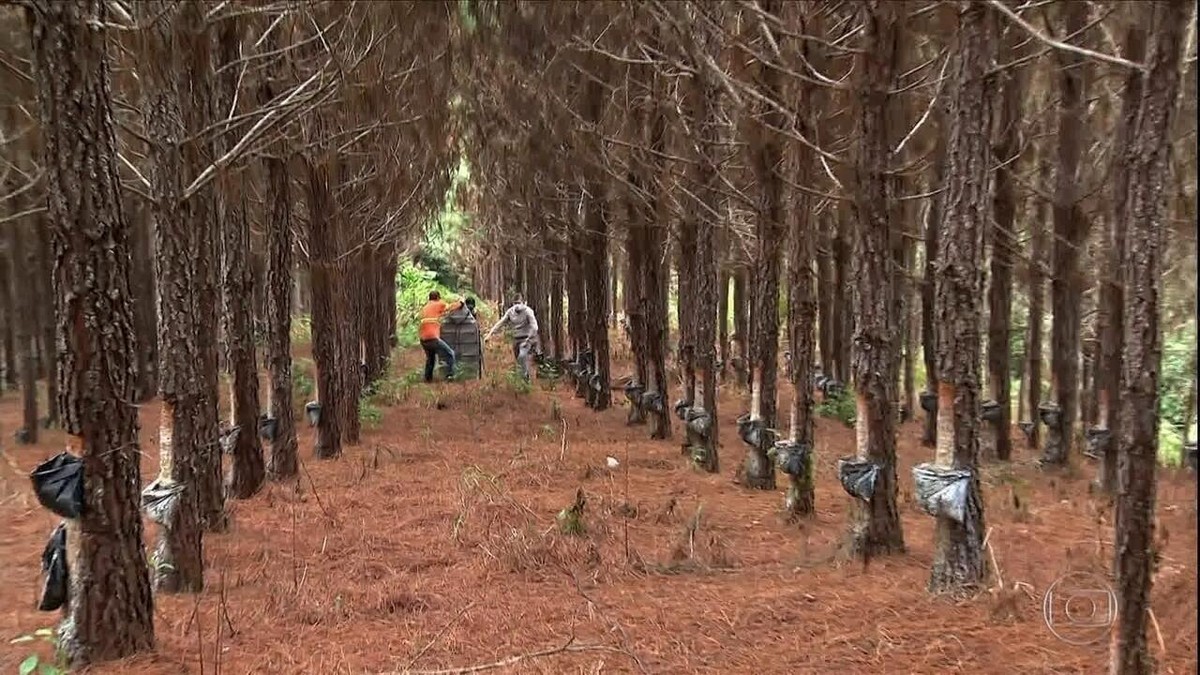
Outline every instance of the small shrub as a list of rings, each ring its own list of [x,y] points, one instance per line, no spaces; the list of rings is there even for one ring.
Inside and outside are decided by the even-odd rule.
[[[559,511],[556,518],[560,532],[566,535],[578,536],[586,533],[586,526],[583,519],[586,499],[583,491],[580,487],[577,491],[573,504]]]
[[[519,371],[514,369],[508,372],[505,380],[507,387],[517,395],[526,395],[532,392],[532,384],[524,378]]]
[[[834,397],[827,397],[815,406],[815,411],[819,416],[840,421],[847,427],[853,427],[856,422],[856,404],[853,393],[846,391]]]
[[[395,406],[407,401],[413,387],[420,385],[423,381],[423,372],[419,369],[408,372],[401,376],[390,375],[380,379],[375,382],[368,400],[373,404],[380,406]]]
[[[367,399],[361,399],[359,403],[359,411],[358,413],[360,421],[369,428],[378,428],[382,420],[382,410],[376,405],[372,403]]]
[[[292,384],[294,397],[302,403],[310,399],[315,391],[315,383],[312,375],[313,365],[312,361],[305,359],[297,359],[293,362],[292,373]]]

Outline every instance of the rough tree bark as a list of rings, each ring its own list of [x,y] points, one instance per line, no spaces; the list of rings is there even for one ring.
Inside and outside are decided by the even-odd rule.
[[[50,427],[58,424],[58,412],[55,404],[58,394],[56,354],[57,354],[55,320],[53,308],[49,302],[38,303],[39,348],[41,356],[41,374],[46,383],[46,393],[47,409],[45,418],[39,421],[43,426]],[[46,298],[54,295],[53,278],[53,258],[49,227],[42,216],[34,220],[34,227],[31,233],[32,240],[25,245],[31,246],[30,259],[34,261],[32,269],[37,271],[37,297]]]
[[[980,448],[983,456],[1009,461],[1011,457],[1011,408],[1010,345],[1012,302],[1012,262],[1016,253],[1017,241],[1015,236],[1017,199],[1014,176],[1020,147],[1020,123],[1026,76],[1024,69],[1010,69],[1001,75],[1002,103],[996,120],[998,136],[994,149],[994,162],[997,166],[994,198],[992,202],[994,221],[990,228],[991,259],[988,293],[988,328],[987,351],[989,398],[998,405],[998,414],[988,430],[991,442]],[[1014,25],[1008,32],[1005,53],[1016,54],[1015,45],[1025,38]]]
[[[829,232],[832,219],[826,216],[819,219],[814,225],[818,229],[814,252],[817,264],[818,326],[818,345],[821,373],[828,376],[833,374],[834,351],[833,342],[835,331],[834,323],[835,273],[832,252],[832,239]]]
[[[853,298],[855,286],[859,282],[855,275],[857,261],[853,259],[857,224],[854,220],[854,210],[850,208],[840,208],[835,210],[837,221],[836,227],[841,244],[839,254],[843,257],[839,269],[839,292],[841,298]],[[838,341],[839,345],[835,378],[842,383],[850,383],[854,376],[854,367],[853,342],[858,320],[852,303],[842,303],[838,325]]]
[[[1055,424],[1048,424],[1044,441],[1042,463],[1047,468],[1066,465],[1070,459],[1078,408],[1080,337],[1082,286],[1080,259],[1087,234],[1088,219],[1081,209],[1079,188],[1081,157],[1086,144],[1087,88],[1088,62],[1074,52],[1058,51],[1056,55],[1062,65],[1058,73],[1060,88],[1055,185],[1053,211],[1053,277],[1051,283],[1053,319],[1051,341],[1052,394],[1058,407]],[[1078,40],[1087,23],[1089,9],[1087,3],[1065,3],[1062,7],[1065,22],[1064,30],[1069,39]]]
[[[730,360],[732,356],[730,340],[729,309],[730,284],[732,277],[727,267],[722,266],[718,288],[718,345],[719,349],[718,358],[721,364],[718,375],[719,379],[723,382],[731,365]]]
[[[811,207],[814,200],[806,193],[796,191],[790,212],[790,229],[788,241],[788,342],[792,357],[790,379],[792,398],[789,414],[791,444],[808,449],[808,459],[801,475],[790,475],[784,506],[786,514],[792,518],[810,516],[815,513],[815,445],[812,383],[818,313],[817,281],[812,262],[817,258],[815,220]],[[816,124],[815,111],[820,110],[822,101],[818,100],[818,88],[803,79],[796,85],[793,109],[811,111],[797,116],[798,130],[807,138],[813,138]],[[815,159],[810,149],[800,144],[792,144],[793,181],[797,185],[808,185],[815,166]],[[784,18],[797,18],[800,33],[820,28],[819,15],[811,4],[785,3],[783,7]],[[800,55],[811,64],[819,57],[806,39],[799,46]]]
[[[189,142],[182,109],[183,49],[176,36],[183,30],[181,17],[184,7],[163,2],[137,5],[149,27],[144,31],[142,81],[144,126],[148,140],[154,201],[156,272],[158,289],[159,394],[162,401],[160,427],[160,479],[165,483],[184,486],[168,522],[158,529],[158,541],[154,559],[156,589],[166,592],[198,592],[204,588],[202,534],[204,526],[208,456],[215,453],[218,459],[215,397],[207,393],[206,360],[200,341],[200,317],[195,310],[202,281],[196,260],[207,215],[198,197],[182,200],[185,183],[184,167],[199,166],[195,141]]]
[[[784,114],[774,105],[762,104],[751,142],[753,169],[759,191],[755,225],[754,276],[756,287],[753,297],[755,304],[754,321],[750,331],[751,409],[749,413],[751,424],[759,424],[758,444],[749,448],[742,467],[741,480],[748,488],[770,490],[775,488],[775,467],[766,453],[774,446],[776,422],[776,388],[778,355],[780,266],[787,230],[785,222],[784,185],[780,173],[783,169],[784,145],[776,130],[785,127]],[[759,63],[754,77],[756,88],[770,101],[783,101],[782,73],[774,64]],[[762,0],[761,10],[775,16],[781,4],[776,0]]]
[[[894,409],[898,340],[891,270],[892,228],[888,188],[892,135],[889,105],[895,105],[890,90],[895,87],[900,10],[894,3],[871,0],[860,5],[865,34],[861,52],[857,56],[857,119],[859,146],[854,165],[853,207],[858,225],[853,242],[855,330],[853,334],[852,363],[856,396],[857,457],[874,465],[879,472],[869,501],[854,500],[849,536],[849,552],[862,559],[904,550],[904,543],[897,502],[895,415]]]
[[[230,495],[245,500],[258,492],[265,478],[263,451],[257,427],[259,418],[258,369],[253,330],[252,306],[253,290],[252,270],[249,263],[250,229],[240,177],[224,171],[219,178],[219,212],[222,276],[223,317],[227,351],[226,360],[232,375],[230,394],[231,424],[239,428],[232,449],[232,464],[229,479]],[[240,58],[241,18],[235,15],[224,19],[219,27],[216,39],[217,61],[224,68],[217,86],[216,109],[221,114],[233,114],[241,75],[236,65]],[[217,149],[222,155],[232,147],[233,139],[226,138]]]
[[[651,439],[666,439],[671,436],[670,385],[666,364],[670,330],[668,313],[670,272],[669,259],[666,253],[669,249],[669,207],[667,177],[668,165],[662,158],[667,146],[667,119],[661,103],[665,98],[665,79],[657,71],[653,76],[653,93],[649,129],[651,154],[645,166],[649,171],[646,184],[652,188],[644,220],[648,223],[646,238],[647,250],[654,253],[646,257],[642,277],[645,294],[646,331],[645,335],[649,378],[647,392],[659,394],[662,410],[650,410]]]
[[[48,220],[53,235],[60,394],[57,402],[70,448],[82,456],[86,479],[85,508],[80,519],[68,521],[68,553],[71,584],[65,632],[58,643],[75,666],[111,660],[154,649],[153,603],[139,511],[140,454],[136,407],[130,405],[136,380],[136,347],[128,269],[130,230],[122,210],[112,113],[107,36],[93,26],[108,21],[108,5],[100,0],[66,3],[37,0],[29,4],[33,57],[42,125],[44,165],[47,169]]]
[[[940,192],[931,201],[925,225],[924,240],[924,276],[921,291],[922,318],[921,323],[923,358],[926,374],[926,389],[921,398],[921,406],[924,411],[922,442],[926,447],[935,447],[937,440],[937,402],[938,380],[936,351],[937,329],[934,319],[935,305],[935,277],[944,198]],[[934,180],[931,189],[940,190],[944,187],[946,161],[944,143],[939,135],[936,141],[933,164]],[[937,113],[939,118],[944,118],[942,111],[943,106],[939,106]]]
[[[1096,396],[1098,400],[1098,425],[1104,437],[1096,480],[1097,487],[1104,493],[1113,494],[1117,481],[1120,393],[1124,323],[1123,318],[1124,296],[1118,270],[1123,269],[1126,243],[1126,208],[1130,165],[1134,160],[1132,142],[1135,136],[1144,80],[1139,71],[1129,70],[1125,75],[1125,87],[1114,147],[1122,152],[1114,163],[1112,202],[1102,247],[1104,258],[1100,275],[1101,281],[1097,320],[1100,348],[1099,363],[1095,378]],[[1146,30],[1137,14],[1127,23],[1123,58],[1140,63],[1145,57]]]
[[[1113,633],[1110,672],[1114,675],[1139,675],[1155,672],[1146,636],[1152,580],[1157,553],[1154,541],[1159,414],[1159,378],[1162,342],[1159,299],[1162,281],[1165,202],[1162,193],[1167,181],[1170,131],[1180,84],[1181,49],[1191,3],[1181,0],[1154,3],[1153,41],[1135,135],[1133,139],[1124,213],[1128,229],[1122,277],[1123,287],[1124,350],[1121,377],[1119,476],[1116,510],[1114,568],[1119,599],[1117,623]]]
[[[34,444],[38,442],[40,429],[38,414],[37,311],[34,301],[38,296],[30,258],[32,253],[31,230],[28,217],[3,225],[7,233],[7,245],[13,270],[11,288],[11,306],[15,309],[14,324],[14,342],[16,346],[22,404],[22,427],[17,437],[24,443]],[[26,200],[14,199],[13,210],[17,212],[24,210]]]
[[[1028,266],[1028,327],[1026,356],[1028,411],[1030,417],[1026,448],[1033,449],[1040,447],[1041,429],[1040,410],[1043,378],[1043,331],[1045,296],[1045,270],[1047,245],[1046,241],[1049,203],[1044,200],[1035,211],[1034,217],[1030,219],[1030,254]],[[1049,185],[1052,165],[1042,156],[1039,160],[1039,185]]]
[[[608,236],[609,207],[603,184],[598,176],[594,175],[589,177],[583,236],[589,254],[584,257],[584,278],[586,301],[587,343],[592,352],[594,372],[600,379],[595,385],[589,384],[587,401],[592,410],[601,411],[608,409],[611,404],[609,341],[608,337],[607,304],[609,295]],[[593,78],[584,87],[584,116],[598,125],[602,118],[604,99],[604,86]]]
[[[978,477],[981,337],[979,333],[983,303],[983,271],[984,243],[992,197],[990,131],[995,109],[988,73],[996,45],[995,11],[980,3],[959,3],[958,47],[952,61],[952,94],[947,155],[947,184],[936,280],[935,322],[941,327],[937,340],[938,404],[938,435],[935,465],[943,469],[965,470],[971,475],[961,522],[941,514],[937,516],[934,559],[929,587],[932,592],[958,594],[977,588],[989,572],[983,552],[983,501]]]
[[[267,472],[274,481],[289,478],[298,474],[298,447],[292,395],[291,312],[292,271],[293,267],[291,226],[292,214],[291,180],[288,170],[288,146],[281,141],[264,159],[265,179],[264,201],[267,221],[266,250],[266,307],[267,341],[266,358],[269,372],[268,417],[275,421]],[[267,105],[276,95],[274,79],[278,72],[273,68],[262,76],[257,94],[259,105]],[[271,31],[266,47],[269,52],[281,48],[280,31]]]
[[[307,201],[309,217],[309,267],[312,286],[312,344],[313,356],[317,369],[317,398],[320,408],[316,431],[315,455],[323,460],[341,455],[343,441],[342,418],[337,409],[348,394],[343,388],[335,322],[345,314],[339,313],[338,293],[336,287],[342,280],[337,273],[334,225],[331,221],[334,213],[333,198],[329,186],[329,170],[323,158],[315,158],[304,155],[307,177]],[[322,138],[323,125],[315,114],[309,136],[314,139]]]
[[[700,156],[694,170],[700,198],[704,202],[696,225],[695,262],[693,267],[694,317],[694,351],[696,380],[702,390],[702,406],[709,418],[707,433],[703,435],[703,457],[696,463],[708,473],[719,472],[719,415],[717,406],[716,357],[715,349],[717,300],[719,273],[715,241],[718,227],[715,214],[721,212],[721,133],[720,124],[721,88],[714,75],[702,66],[694,79],[693,108]],[[712,27],[721,25],[722,6],[690,5],[691,12],[708,14],[705,20],[698,20],[694,48],[697,52],[694,56],[710,59],[721,52],[720,33]]]
[[[3,371],[0,381],[0,391],[16,388],[18,381],[17,369],[16,342],[13,327],[15,320],[15,305],[12,301],[13,278],[9,258],[9,254],[6,245],[5,250],[0,251],[0,352],[3,360],[0,365]],[[3,244],[4,237],[0,237],[0,244]]]
[[[905,285],[906,301],[903,306],[904,314],[902,318],[904,346],[901,380],[903,389],[901,420],[904,423],[912,422],[915,418],[917,407],[918,393],[916,389],[915,370],[916,351],[919,347],[920,341],[918,329],[920,324],[919,309],[919,289],[914,290],[916,247],[915,242],[911,238],[907,243],[904,253],[903,273],[908,278]]]
[[[131,246],[132,250],[131,286],[136,299],[134,309],[138,335],[138,401],[143,402],[151,401],[157,390],[157,347],[157,294],[154,273],[154,228],[149,206],[145,204],[135,204],[130,207],[133,233]]]

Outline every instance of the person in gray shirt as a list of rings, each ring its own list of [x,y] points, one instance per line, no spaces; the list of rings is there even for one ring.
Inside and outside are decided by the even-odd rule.
[[[529,381],[531,377],[532,365],[532,356],[540,353],[539,328],[537,320],[533,310],[519,296],[517,301],[507,309],[501,318],[488,332],[484,337],[485,343],[498,330],[507,325],[513,333],[513,355],[525,380]]]

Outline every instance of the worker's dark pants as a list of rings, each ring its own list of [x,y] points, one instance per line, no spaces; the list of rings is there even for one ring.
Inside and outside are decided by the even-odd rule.
[[[439,338],[434,339],[422,340],[421,344],[426,356],[426,362],[424,372],[424,379],[426,383],[432,382],[437,359],[440,355],[447,365],[447,376],[452,378],[455,368],[455,354],[448,344]]]
[[[531,362],[534,355],[541,353],[538,335],[521,338],[515,338],[512,346],[513,356],[519,367],[524,380],[529,381],[531,376],[532,364]]]

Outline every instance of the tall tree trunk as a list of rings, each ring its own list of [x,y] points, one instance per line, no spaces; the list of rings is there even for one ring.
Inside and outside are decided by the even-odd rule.
[[[272,421],[271,450],[266,469],[269,477],[275,481],[297,476],[299,460],[292,392],[291,321],[293,279],[291,179],[287,160],[288,146],[282,142],[275,145],[264,159],[264,205],[266,225],[266,267],[265,284],[266,306],[266,358],[269,375],[268,419]],[[258,104],[266,106],[276,95],[274,79],[279,74],[277,65],[259,81]],[[279,31],[270,31],[265,48],[269,51],[280,49],[282,41]]]
[[[776,393],[779,321],[778,315],[781,256],[786,234],[783,178],[778,172],[783,170],[784,147],[775,130],[786,126],[782,113],[769,104],[762,104],[759,113],[760,123],[755,126],[751,142],[753,169],[759,191],[755,226],[754,277],[756,288],[753,298],[755,304],[754,321],[750,331],[750,352],[752,397],[748,423],[754,433],[743,437],[750,445],[741,472],[745,486],[755,489],[773,490],[775,486],[775,467],[767,455],[776,441]],[[783,83],[779,69],[773,64],[759,63],[754,79],[757,89],[771,101],[783,101]],[[762,0],[761,10],[774,16],[781,5],[777,0]]]
[[[181,40],[184,6],[159,2],[137,5],[147,23],[142,80],[144,124],[149,141],[154,201],[156,274],[158,288],[159,394],[162,400],[160,430],[160,481],[183,486],[178,505],[159,529],[158,543],[154,558],[155,586],[161,592],[201,591],[204,585],[202,535],[205,522],[208,457],[217,441],[215,399],[207,392],[206,361],[199,323],[203,320],[196,310],[201,290],[201,272],[193,261],[200,252],[201,231],[210,227],[199,196],[182,199],[185,182],[184,167],[197,167],[200,163],[195,141],[185,142],[189,135],[184,119],[181,86],[185,80]]]
[[[719,377],[723,382],[730,368],[732,355],[730,342],[729,319],[729,308],[730,284],[732,277],[728,268],[723,266],[720,273],[718,288],[718,341],[719,351],[718,358],[720,362]]]
[[[46,426],[55,426],[58,422],[58,414],[55,402],[58,398],[57,371],[57,353],[55,319],[52,305],[48,303],[39,303],[38,315],[39,323],[39,344],[42,357],[42,376],[45,380],[47,408],[45,419],[40,421]],[[49,228],[41,216],[34,220],[34,227],[31,233],[32,240],[25,244],[31,247],[30,258],[36,261],[31,269],[36,270],[38,297],[44,298],[53,296],[53,258]]]
[[[1044,201],[1038,207],[1030,221],[1030,256],[1028,268],[1029,285],[1027,291],[1029,301],[1027,347],[1026,354],[1028,377],[1028,409],[1030,417],[1027,448],[1032,449],[1040,447],[1041,430],[1041,401],[1043,378],[1043,335],[1045,288],[1045,273],[1049,203]],[[1048,186],[1052,167],[1047,158],[1041,157],[1039,161],[1039,185]]]
[[[788,488],[783,509],[791,519],[815,514],[815,453],[812,379],[818,314],[817,279],[812,265],[817,256],[815,225],[811,207],[813,199],[804,192],[795,192],[790,211],[790,230],[788,238],[788,340],[792,358],[792,366],[789,373],[792,395],[789,418],[790,425],[789,444],[800,460],[784,467],[788,474]],[[794,109],[811,111],[796,118],[799,130],[806,138],[813,138],[817,119],[815,113],[824,101],[817,99],[819,89],[806,81],[800,81],[796,88]],[[793,143],[793,178],[796,185],[807,185],[814,171],[815,157],[808,147]],[[821,28],[819,15],[812,6],[785,2],[782,8],[784,19],[798,18],[800,33]],[[808,41],[799,42],[799,54],[811,63],[820,56]]]
[[[383,263],[383,274],[387,281],[385,287],[388,291],[384,301],[383,311],[386,312],[388,352],[390,360],[390,352],[398,346],[398,328],[397,303],[399,260],[399,247],[394,244],[384,249],[385,257]]]
[[[833,371],[826,374],[842,383],[847,383],[851,378],[852,362],[851,349],[853,318],[853,311],[849,303],[835,301],[832,314],[833,332],[831,343],[833,354]],[[835,277],[834,298],[844,298],[853,297],[854,289],[853,263],[851,255],[854,244],[854,233],[849,220],[838,211],[832,243],[833,250]]]
[[[1101,439],[1100,464],[1096,479],[1097,487],[1104,493],[1113,494],[1117,484],[1120,393],[1124,328],[1123,312],[1124,296],[1122,286],[1115,271],[1124,269],[1126,244],[1126,209],[1128,198],[1130,166],[1136,159],[1132,142],[1137,132],[1139,110],[1143,93],[1143,78],[1140,72],[1131,69],[1125,76],[1125,87],[1114,147],[1122,150],[1113,167],[1113,195],[1108,227],[1103,234],[1103,259],[1100,290],[1097,321],[1097,332],[1100,338],[1099,366],[1096,371],[1095,385],[1098,402],[1098,433]],[[1145,13],[1135,11],[1126,28],[1123,58],[1140,63],[1145,57],[1146,27],[1136,20],[1145,17]]]
[[[13,328],[17,314],[13,300],[15,276],[9,257],[11,252],[0,253],[0,348],[2,360],[0,367],[3,371],[0,377],[0,392],[16,388],[18,382],[17,355],[17,346]]]
[[[137,355],[138,367],[138,389],[137,400],[144,403],[152,399],[157,391],[157,347],[157,295],[154,274],[154,229],[150,209],[146,204],[138,204],[132,208],[132,252],[131,285],[135,300],[134,310],[139,350]]]
[[[38,399],[38,374],[37,351],[38,313],[34,302],[37,297],[35,268],[31,265],[37,261],[32,255],[32,228],[28,225],[29,217],[25,217],[5,224],[8,236],[8,247],[13,265],[11,305],[16,309],[14,339],[17,346],[22,400],[22,427],[17,437],[24,443],[36,444],[39,438]],[[24,200],[14,199],[14,209],[17,213],[23,210]]]
[[[586,298],[587,341],[592,353],[593,375],[598,377],[598,381],[589,384],[587,402],[596,412],[606,410],[611,404],[609,345],[607,327],[608,306],[607,301],[610,292],[608,258],[608,230],[609,210],[605,189],[598,176],[590,176],[588,187],[589,196],[585,206],[584,237],[589,253],[584,259],[584,279]],[[596,125],[601,122],[604,99],[604,88],[600,81],[590,80],[583,88],[585,99],[584,115]]]
[[[1162,343],[1160,305],[1163,264],[1162,251],[1165,209],[1163,186],[1167,183],[1170,133],[1180,82],[1181,49],[1191,3],[1179,0],[1154,3],[1153,39],[1136,132],[1133,138],[1124,214],[1128,230],[1122,274],[1124,334],[1120,411],[1120,466],[1116,509],[1114,566],[1118,597],[1117,627],[1113,633],[1110,674],[1129,675],[1155,672],[1146,636],[1153,574],[1158,553],[1154,538],[1159,417],[1159,379]]]
[[[719,84],[705,68],[700,68],[691,91],[691,108],[697,128],[696,139],[699,150],[698,162],[693,168],[700,198],[703,202],[695,228],[695,253],[691,291],[695,293],[693,326],[695,379],[702,392],[701,406],[707,418],[706,427],[692,451],[693,463],[709,473],[719,472],[719,421],[715,365],[716,357],[715,346],[718,297],[719,263],[715,244],[718,228],[714,214],[723,212],[720,193],[721,132],[720,124],[721,89]],[[706,20],[694,21],[698,27],[694,39],[695,57],[710,59],[721,52],[721,33],[712,27],[722,25],[723,6],[688,6],[689,13],[706,13]]]
[[[1081,156],[1086,145],[1087,85],[1087,61],[1073,52],[1060,51],[1057,55],[1062,66],[1058,74],[1061,90],[1059,102],[1058,139],[1053,215],[1054,226],[1053,275],[1051,286],[1053,319],[1051,341],[1052,392],[1058,413],[1051,415],[1044,441],[1042,462],[1045,467],[1063,466],[1070,461],[1078,408],[1080,337],[1082,290],[1080,259],[1087,233],[1087,219],[1081,208],[1079,189]],[[1085,3],[1067,3],[1061,6],[1065,16],[1065,33],[1077,40],[1087,24],[1089,8]]]
[[[854,308],[856,316],[852,350],[858,445],[856,458],[878,473],[868,499],[854,499],[848,549],[853,556],[864,559],[905,549],[897,502],[895,415],[894,408],[898,341],[891,269],[893,225],[888,202],[889,161],[892,138],[889,105],[896,105],[889,91],[896,85],[900,9],[891,3],[872,0],[860,6],[865,28],[863,51],[857,56],[858,131],[860,142],[854,166],[854,209],[857,222],[854,239]]]
[[[232,497],[245,500],[258,492],[265,478],[265,463],[258,429],[259,409],[259,376],[253,330],[253,278],[248,258],[250,254],[250,229],[240,178],[226,172],[219,180],[219,207],[220,214],[223,312],[227,351],[226,359],[232,374],[230,395],[231,423],[240,429],[234,436],[229,487]],[[217,110],[229,114],[236,112],[235,104],[240,77],[238,67],[242,28],[238,15],[223,20],[218,30],[216,44],[218,61],[224,69],[218,88]],[[228,138],[218,149],[222,155],[233,146]]]
[[[64,633],[58,644],[75,666],[117,659],[155,648],[153,603],[139,510],[140,457],[137,410],[132,404],[136,374],[136,347],[128,269],[130,231],[122,209],[110,86],[108,36],[94,27],[109,22],[108,5],[98,0],[72,3],[30,2],[31,39],[44,142],[44,166],[47,170],[48,221],[53,237],[60,393],[57,403],[70,448],[82,456],[85,484],[83,516],[67,521],[67,544],[71,586]]]
[[[818,349],[820,356],[821,373],[827,376],[832,376],[834,367],[834,337],[836,332],[834,308],[837,295],[835,269],[833,262],[834,243],[831,234],[833,219],[825,215],[817,222],[819,240],[814,249],[817,265],[817,283],[819,324],[818,329]],[[793,349],[793,359],[797,358]]]
[[[988,326],[987,359],[990,385],[989,398],[998,406],[993,419],[987,422],[990,427],[982,437],[992,436],[991,441],[981,452],[985,457],[993,456],[1002,461],[1011,460],[1011,401],[1010,348],[1012,297],[1012,265],[1017,245],[1015,233],[1017,200],[1014,175],[1020,150],[1020,123],[1025,84],[1024,70],[1009,70],[1001,76],[1002,102],[997,120],[998,140],[994,150],[994,163],[999,167],[996,172],[995,194],[992,203],[994,218],[991,228],[991,260],[988,293]],[[1018,34],[1016,26],[1009,28],[1005,53],[1014,53],[1015,44],[1027,37]]]
[[[629,424],[645,424],[648,410],[642,395],[650,389],[650,366],[648,350],[648,295],[654,291],[645,283],[646,269],[655,255],[647,241],[652,220],[642,203],[648,181],[644,179],[648,169],[645,158],[631,153],[629,160],[632,167],[627,176],[630,188],[625,197],[628,222],[626,244],[626,267],[624,307],[630,343],[635,363],[634,383],[638,397],[631,402],[628,420]],[[638,130],[646,124],[642,111],[635,109],[631,118],[633,129],[626,129],[626,136],[636,140]]]
[[[347,394],[343,389],[341,357],[336,322],[346,317],[337,287],[342,280],[338,274],[336,240],[332,220],[335,209],[329,185],[329,170],[322,160],[305,156],[309,221],[309,266],[312,289],[312,351],[317,370],[317,401],[320,407],[316,428],[315,455],[323,460],[341,455],[343,439],[342,418],[339,408]],[[310,136],[315,139],[322,138],[323,123],[315,115]]]
[[[191,421],[199,440],[196,479],[202,524],[209,531],[222,532],[228,528],[228,517],[224,507],[223,451],[219,436],[219,358],[220,290],[219,285],[220,231],[214,184],[210,183],[199,188],[187,201],[191,202],[191,218],[183,220],[191,228],[187,266],[193,277],[194,290],[189,299],[195,328],[194,339],[198,358],[196,415]],[[211,41],[205,7],[197,3],[181,4],[175,25],[173,49],[179,51],[178,64],[173,71],[175,91],[181,98],[180,110],[188,140],[183,141],[182,170],[187,181],[191,181],[216,160],[214,142],[203,137],[213,120],[214,67],[211,58]],[[178,358],[169,354],[165,358]]]
[[[944,197],[939,193],[932,198],[926,218],[924,236],[924,276],[921,290],[922,336],[923,359],[926,373],[926,387],[920,398],[920,406],[924,413],[924,422],[922,442],[926,447],[935,447],[937,443],[937,430],[938,380],[936,351],[937,339],[937,328],[934,320],[935,306],[935,279]],[[947,160],[944,144],[940,136],[936,141],[933,163],[934,181],[930,187],[935,190],[943,189],[945,182],[945,168]],[[939,106],[938,114],[939,118],[945,117],[941,113],[943,106]]]
[[[904,273],[909,280],[905,287],[907,301],[904,304],[903,326],[904,346],[902,381],[903,395],[901,421],[907,423],[915,419],[918,395],[915,382],[915,353],[920,344],[919,333],[919,305],[916,301],[919,297],[919,288],[915,289],[912,280],[916,278],[914,273],[916,245],[911,239],[905,248]]]
[[[549,317],[551,342],[553,346],[553,358],[557,361],[564,359],[568,353],[563,344],[564,300],[565,293],[562,270],[557,268],[563,264],[561,253],[555,256],[558,260],[552,272],[549,284],[550,300]]]
[[[658,396],[658,406],[648,410],[651,421],[651,439],[668,439],[671,435],[671,415],[670,385],[666,364],[669,340],[669,301],[670,267],[667,252],[669,248],[669,219],[667,194],[668,168],[662,157],[667,145],[667,119],[663,108],[665,81],[661,74],[656,72],[653,76],[653,92],[649,123],[650,147],[652,152],[645,165],[648,171],[646,185],[652,188],[644,219],[648,226],[645,232],[648,255],[644,259],[645,264],[641,277],[645,292],[645,333],[649,380],[646,393]]]
[[[984,521],[983,502],[978,475],[981,343],[978,330],[983,306],[983,273],[984,241],[989,224],[988,209],[992,202],[990,130],[994,114],[988,71],[996,49],[995,11],[982,4],[965,4],[958,10],[958,52],[953,55],[952,94],[950,113],[946,194],[935,289],[935,324],[947,328],[937,333],[938,408],[939,433],[933,470],[946,480],[968,482],[959,518],[942,512],[936,515],[935,553],[929,587],[935,593],[962,593],[978,587],[989,573],[983,551]]]

